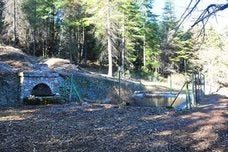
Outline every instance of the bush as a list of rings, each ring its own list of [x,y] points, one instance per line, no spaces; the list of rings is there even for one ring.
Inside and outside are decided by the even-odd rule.
[[[31,96],[29,97],[24,98],[24,103],[28,105],[40,105],[55,104],[62,104],[66,102],[62,99],[62,98],[58,96],[54,96],[40,97]]]

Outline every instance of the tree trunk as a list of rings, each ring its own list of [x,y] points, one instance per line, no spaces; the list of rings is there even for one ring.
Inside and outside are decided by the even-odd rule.
[[[146,37],[144,32],[143,41],[143,65],[145,68],[146,64],[146,38],[144,37]]]
[[[70,44],[68,45],[70,53],[69,52],[70,56],[70,61],[72,64],[73,60],[73,55],[72,46],[73,42],[72,37],[73,33],[72,35],[72,29],[70,29],[70,34],[69,32],[70,38]],[[74,47],[73,46],[73,48],[74,48]]]
[[[54,20],[55,14],[55,7],[53,3],[52,10],[51,20],[50,27],[50,45],[49,46],[50,50],[48,51],[50,51],[49,55],[53,56],[56,48],[55,37],[55,18]]]
[[[125,70],[124,72],[125,68],[124,70],[125,64],[125,26],[123,21],[123,29],[122,33],[123,31],[122,36],[122,47],[121,60],[122,58],[121,62],[123,63],[121,63],[123,76],[124,78]]]
[[[35,2],[34,6],[35,4],[34,8],[35,6],[34,10],[35,8],[34,13],[35,21],[34,25],[36,26],[34,26],[33,37],[34,42],[33,45],[33,56],[37,55],[36,54],[36,37],[37,29],[36,25],[37,27],[36,22],[36,17],[37,19],[36,10],[36,0],[35,1]]]
[[[86,41],[85,43],[86,38],[85,35],[86,37],[85,32],[85,27],[83,27],[83,39],[82,46],[83,44],[82,49],[83,55],[82,53],[84,65],[85,64],[87,63],[87,52]]]
[[[146,63],[146,41],[145,28],[146,19],[145,18],[144,20],[143,27],[144,31],[143,40],[143,66],[145,69]],[[146,18],[147,14],[146,16],[146,12],[144,12],[144,17]]]
[[[111,26],[110,15],[110,2],[111,1],[107,0],[108,11],[107,16],[107,30],[108,34],[107,32],[108,46],[108,66],[109,64],[108,69],[108,76],[112,77],[112,46],[111,42],[112,44],[111,39],[111,31],[110,31],[111,29],[110,24]]]
[[[15,48],[17,39],[17,34],[16,31],[17,33],[16,28],[17,28],[16,26],[17,22],[16,24],[17,20],[16,16],[17,18],[16,13],[16,0],[13,1],[14,13],[14,23],[13,21],[14,25],[13,23],[14,33],[14,40],[13,45]]]
[[[80,28],[78,25],[77,30],[77,63],[79,64],[81,61],[81,55],[80,42]]]
[[[75,27],[77,28],[74,28],[74,33],[73,31],[74,37],[74,39],[76,46],[74,47],[75,51],[75,56],[74,54],[75,58],[74,62],[77,64],[80,62],[80,48],[79,33],[79,27]]]

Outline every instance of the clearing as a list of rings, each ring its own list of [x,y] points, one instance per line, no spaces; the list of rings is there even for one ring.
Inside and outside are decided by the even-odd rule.
[[[41,152],[46,151],[89,151],[87,152],[95,151],[99,152],[104,151],[153,151],[205,151],[219,151],[224,152],[228,150],[228,125],[227,108],[228,98],[223,96],[215,95],[211,95],[206,97],[204,101],[196,108],[188,111],[175,111],[171,109],[161,108],[124,106],[120,108],[114,105],[104,104],[88,104],[78,105],[73,103],[61,105],[33,106],[27,106],[19,108],[14,108],[0,109],[0,151],[6,152],[13,151],[24,151],[22,152],[39,151]]]

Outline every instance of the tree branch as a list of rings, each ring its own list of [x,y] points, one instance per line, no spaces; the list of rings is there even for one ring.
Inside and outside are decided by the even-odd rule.
[[[192,28],[200,23],[202,23],[204,27],[205,26],[211,16],[216,16],[216,13],[220,11],[222,11],[228,8],[228,3],[224,3],[226,4],[211,4],[207,6],[204,10],[199,16],[196,20],[192,25],[191,28]],[[190,0],[189,4],[188,5],[185,10],[181,16],[180,20],[178,21],[179,23],[177,27],[177,31],[179,28],[188,17],[191,16],[191,15],[196,9],[198,5],[202,0]]]
[[[216,15],[217,12],[222,11],[228,8],[228,3],[224,4],[210,4],[201,14],[194,23],[191,27],[193,28],[194,26],[203,21],[206,19],[209,19],[211,16]]]
[[[190,0],[190,1],[187,7],[181,16],[179,22],[178,20],[179,25],[177,27],[178,30],[179,28],[187,18],[191,15],[194,10],[195,12],[195,8],[196,9],[198,5],[201,0],[196,0],[195,4],[194,5],[193,0]],[[192,5],[193,3],[193,7]]]

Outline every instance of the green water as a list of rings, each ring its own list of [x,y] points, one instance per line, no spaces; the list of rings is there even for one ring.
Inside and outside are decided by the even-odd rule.
[[[160,94],[146,94],[143,98],[138,101],[135,102],[135,105],[141,106],[145,106],[162,107],[160,106],[165,107],[170,106],[173,102],[176,96],[176,94],[164,93]],[[186,105],[186,95],[184,94],[180,94],[175,101],[173,105],[173,107],[178,107]]]

